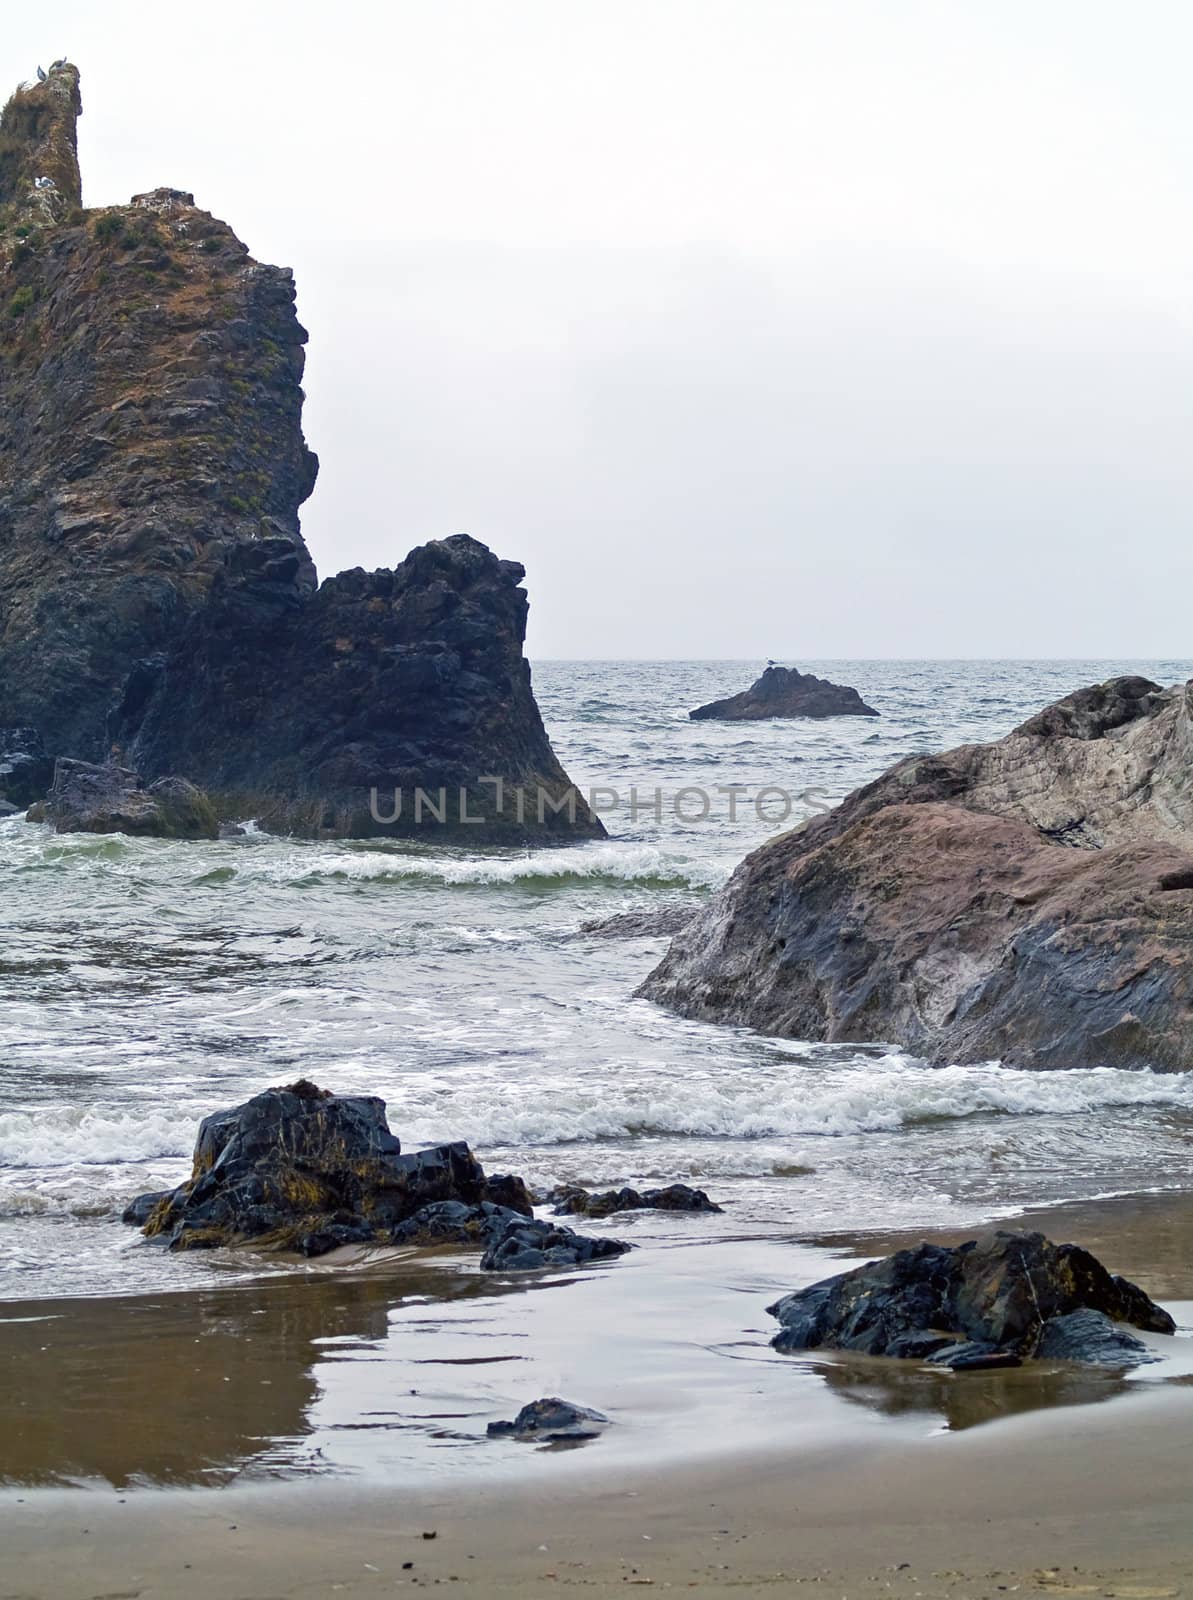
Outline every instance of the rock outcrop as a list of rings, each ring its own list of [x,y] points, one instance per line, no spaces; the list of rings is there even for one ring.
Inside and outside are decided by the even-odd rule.
[[[50,823],[58,833],[120,833],[132,836],[180,839],[215,839],[220,834],[217,818],[208,796],[186,780],[176,777],[162,778],[144,787],[134,771],[111,764],[97,765],[60,759],[55,766],[53,782],[46,799],[29,808],[29,821]]]
[[[609,1238],[592,1239],[535,1218],[523,1180],[507,1175],[489,1179],[467,1145],[459,1141],[406,1154],[387,1123],[384,1101],[376,1097],[337,1096],[305,1080],[286,1087],[269,1089],[242,1105],[204,1118],[197,1137],[191,1177],[174,1190],[137,1196],[126,1209],[122,1219],[177,1251],[243,1244],[315,1257],[345,1245],[396,1244],[431,1246],[460,1245],[485,1251],[480,1265],[487,1270],[516,1271],[583,1263],[624,1253],[631,1246]]]
[[[1070,695],[998,742],[904,761],[837,807],[748,856],[710,906],[679,936],[640,992],[690,1016],[748,1025],[779,1035],[817,1040],[892,1042],[934,1063],[998,1060],[1016,1066],[1191,1068],[1193,1059],[1193,684],[1167,689],[1128,677]]]
[[[1145,1344],[1116,1325],[1124,1323],[1156,1333],[1173,1334],[1174,1319],[1134,1284],[1107,1271],[1090,1253],[1072,1244],[1055,1245],[1040,1234],[1000,1231],[954,1248],[925,1243],[786,1296],[767,1310],[782,1324],[771,1345],[782,1352],[824,1348],[920,1360],[962,1371],[1016,1364],[1035,1356],[1127,1367],[1152,1358]]]
[[[430,543],[393,571],[344,573],[320,586],[298,522],[318,469],[301,431],[305,331],[297,320],[292,272],[255,261],[230,229],[181,190],[158,188],[116,208],[82,210],[74,130],[80,107],[77,68],[65,63],[11,99],[0,120],[0,696],[5,721],[36,730],[50,756],[97,762],[114,757],[148,783],[181,771],[210,794],[223,820],[253,816],[281,830],[328,835],[414,832],[415,786],[428,793],[427,825],[479,839],[602,835],[601,824],[571,789],[543,730],[522,651],[527,603],[520,569],[465,538]],[[405,816],[378,824],[394,811],[393,790],[404,790]]]
[[[750,721],[780,718],[824,718],[836,716],[859,716],[874,717],[881,715],[863,701],[855,688],[838,685],[810,674],[803,674],[796,670],[769,665],[751,687],[731,697],[706,704],[688,713],[692,720]]]

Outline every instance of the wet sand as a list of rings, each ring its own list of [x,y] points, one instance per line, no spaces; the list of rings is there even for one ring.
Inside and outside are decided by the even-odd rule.
[[[1128,1600],[1185,1594],[1193,1580],[1193,1392],[1183,1390],[1065,1414],[1063,1427],[1045,1412],[930,1440],[786,1453],[779,1438],[768,1451],[666,1472],[585,1473],[521,1488],[511,1483],[461,1489],[355,1489],[350,1485],[155,1493],[102,1499],[53,1492],[4,1503],[0,1516],[6,1594],[61,1600],[209,1596],[255,1600],[340,1594],[369,1596],[439,1586],[482,1596],[540,1596],[571,1588],[590,1594],[624,1593],[629,1586],[720,1596],[804,1592],[815,1596],[991,1597],[1008,1592],[1120,1596]]]
[[[777,1357],[764,1307],[775,1294],[907,1241],[887,1236],[823,1241],[701,1239],[698,1225],[654,1240],[612,1268],[532,1281],[489,1279],[458,1258],[414,1256],[373,1269],[280,1273],[257,1285],[104,1301],[49,1301],[0,1307],[0,1596],[104,1597],[374,1595],[438,1583],[482,1595],[538,1595],[571,1585],[592,1593],[668,1587],[712,1595],[782,1593],[989,1596],[1015,1592],[1161,1597],[1193,1586],[1193,1339],[1156,1340],[1166,1361],[1131,1378],[1052,1364],[1003,1373],[945,1375],[915,1365],[826,1355]],[[1031,1214],[1025,1224],[1089,1245],[1193,1323],[1193,1198],[1147,1196]],[[592,1445],[556,1451],[483,1438],[485,1422],[552,1391],[608,1411],[616,1425]]]

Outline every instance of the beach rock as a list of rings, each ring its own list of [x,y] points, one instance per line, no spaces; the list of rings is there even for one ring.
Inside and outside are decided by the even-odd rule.
[[[1084,1308],[1053,1318],[1045,1323],[1034,1355],[1039,1359],[1056,1359],[1117,1368],[1126,1368],[1156,1359],[1146,1344],[1100,1311]]]
[[[724,889],[677,939],[639,992],[690,1017],[751,1026],[771,1034],[815,1040],[892,1043],[933,1063],[1001,1061],[1023,1067],[1193,1068],[1193,961],[1193,684],[1164,690],[1144,679],[1124,677],[1068,697],[994,744],[966,746],[940,756],[909,758],[829,812],[766,844],[743,862]]]
[[[781,718],[852,716],[878,717],[879,713],[863,701],[855,689],[784,667],[768,666],[750,688],[728,698],[712,702],[691,711],[689,715],[692,720],[742,721]]]
[[[0,728],[0,801],[16,811],[23,810],[44,797],[51,784],[54,764],[47,755],[40,735],[34,727]]]
[[[138,1197],[125,1211],[125,1221],[141,1226],[147,1237],[166,1237],[172,1250],[203,1248],[249,1241],[313,1255],[346,1243],[387,1242],[398,1224],[433,1202],[456,1199],[469,1206],[480,1204],[485,1192],[484,1171],[463,1142],[405,1154],[386,1122],[384,1101],[376,1097],[336,1096],[302,1080],[288,1087],[268,1090],[240,1106],[205,1118],[198,1133],[191,1178],[171,1193]]]
[[[535,1218],[524,1180],[510,1174],[488,1178],[467,1145],[460,1141],[405,1154],[387,1123],[384,1100],[370,1096],[338,1096],[304,1080],[288,1086],[270,1089],[239,1106],[205,1117],[197,1136],[191,1177],[177,1189],[138,1196],[124,1209],[123,1220],[151,1238],[164,1238],[173,1251],[248,1243],[316,1258],[343,1246],[379,1245],[460,1246],[483,1250],[482,1268],[516,1272],[545,1266],[576,1265],[625,1253],[631,1246],[612,1239],[586,1237]]]
[[[1041,1354],[1073,1360],[1131,1364],[1146,1347],[1113,1327],[1120,1322],[1163,1334],[1175,1331],[1173,1319],[1134,1284],[1107,1271],[1091,1254],[1072,1244],[1055,1245],[1038,1233],[999,1231],[954,1248],[926,1243],[828,1279],[787,1296],[767,1309],[782,1324],[771,1345],[781,1351],[830,1348],[872,1355],[924,1360],[960,1371],[1011,1365]]]
[[[519,1218],[504,1223],[492,1232],[480,1263],[481,1270],[509,1272],[581,1265],[622,1255],[633,1247],[628,1243],[604,1236],[595,1237],[578,1234],[569,1228],[536,1219]]]
[[[445,1200],[423,1207],[389,1230],[388,1241],[394,1244],[408,1244],[427,1248],[456,1244],[484,1248],[493,1236],[501,1233],[508,1225],[521,1219],[522,1214],[488,1201],[473,1205],[454,1200]]]
[[[510,1437],[529,1442],[547,1442],[598,1437],[611,1420],[602,1413],[555,1397],[545,1397],[525,1405],[512,1421],[499,1421],[488,1424],[487,1431],[488,1437]]]
[[[598,1218],[625,1211],[652,1209],[664,1211],[720,1213],[722,1208],[711,1201],[704,1191],[678,1182],[665,1187],[640,1192],[628,1186],[595,1194],[577,1186],[564,1186],[552,1192],[548,1199],[554,1203],[554,1215],[582,1215]]]
[[[271,830],[315,836],[415,835],[487,841],[603,837],[604,830],[555,758],[535,702],[523,649],[528,604],[521,569],[463,535],[424,545],[393,570],[343,572],[320,585],[298,521],[319,465],[302,435],[304,332],[296,317],[293,273],[254,260],[232,230],[178,188],[155,188],[122,205],[82,211],[77,160],[78,70],[67,64],[11,99],[0,139],[0,271],[6,287],[0,330],[0,700],[6,723],[38,729],[50,753],[92,763],[113,759],[149,784],[184,772],[210,796],[220,821],[255,819]]]
[[[112,764],[98,765],[62,759],[55,764],[53,782],[45,801],[30,809],[30,820],[48,822],[60,833],[121,833],[134,836],[185,839],[215,839],[219,833],[215,812],[208,797],[187,780],[176,777],[163,778],[144,788],[135,771]]]

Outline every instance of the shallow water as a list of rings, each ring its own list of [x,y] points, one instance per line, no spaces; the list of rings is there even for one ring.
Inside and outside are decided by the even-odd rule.
[[[626,909],[699,904],[774,827],[750,802],[762,787],[821,792],[794,809],[835,801],[909,752],[999,736],[1059,694],[1125,670],[1171,683],[1193,675],[1193,662],[803,663],[858,688],[883,718],[722,726],[688,721],[687,708],[749,683],[760,663],[538,663],[535,685],[557,751],[579,785],[618,790],[607,843],[508,853],[417,844],[296,842],[259,835],[209,845],[55,835],[22,822],[0,823],[0,1298],[130,1294],[237,1279],[246,1267],[225,1257],[169,1258],[120,1226],[115,1214],[131,1195],[181,1178],[201,1116],[300,1075],[341,1090],[381,1093],[405,1145],[465,1137],[493,1169],[518,1169],[533,1181],[695,1180],[728,1207],[705,1227],[765,1235],[957,1225],[1045,1202],[1190,1184],[1193,1077],[1110,1071],[1027,1073],[987,1066],[928,1069],[890,1050],[812,1046],[685,1022],[632,997],[665,942],[585,935],[582,924]],[[710,792],[708,819],[677,820],[671,798],[683,788]],[[745,785],[735,819],[716,785]]]

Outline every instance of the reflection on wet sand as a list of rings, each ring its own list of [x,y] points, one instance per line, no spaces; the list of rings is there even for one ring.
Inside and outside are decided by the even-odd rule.
[[[880,1358],[824,1357],[813,1364],[835,1395],[887,1416],[917,1414],[940,1420],[937,1425],[952,1433],[1002,1418],[1044,1408],[1092,1404],[1125,1393],[1130,1386],[1126,1376],[1113,1370],[1056,1365],[955,1374],[919,1363]]]
[[[321,1366],[344,1348],[366,1353],[384,1346],[395,1307],[427,1300],[451,1303],[501,1294],[506,1285],[471,1273],[405,1262],[400,1273],[331,1273],[279,1276],[245,1287],[127,1299],[61,1300],[6,1306],[0,1313],[0,1481],[44,1485],[99,1478],[121,1488],[134,1483],[221,1483],[242,1472],[262,1475],[333,1470],[311,1443]]]
[[[615,1424],[591,1448],[591,1460],[617,1472],[693,1459],[711,1446],[761,1453],[798,1439],[809,1448],[854,1437],[961,1430],[1021,1412],[1111,1399],[1136,1386],[1193,1371],[1193,1341],[1154,1339],[1167,1358],[1131,1377],[1058,1365],[955,1375],[908,1363],[819,1352],[781,1356],[768,1347],[774,1327],[763,1308],[787,1290],[822,1278],[846,1263],[797,1242],[765,1238],[677,1240],[662,1217],[636,1232],[640,1248],[615,1263],[561,1275],[481,1275],[474,1256],[416,1251],[337,1263],[318,1270],[277,1267],[251,1282],[141,1297],[8,1303],[0,1311],[0,1485],[219,1485],[241,1480],[347,1474],[393,1483],[425,1483],[429,1474],[525,1473],[533,1468],[534,1447],[485,1437],[487,1422],[515,1414],[528,1400],[554,1393],[612,1416]]]

